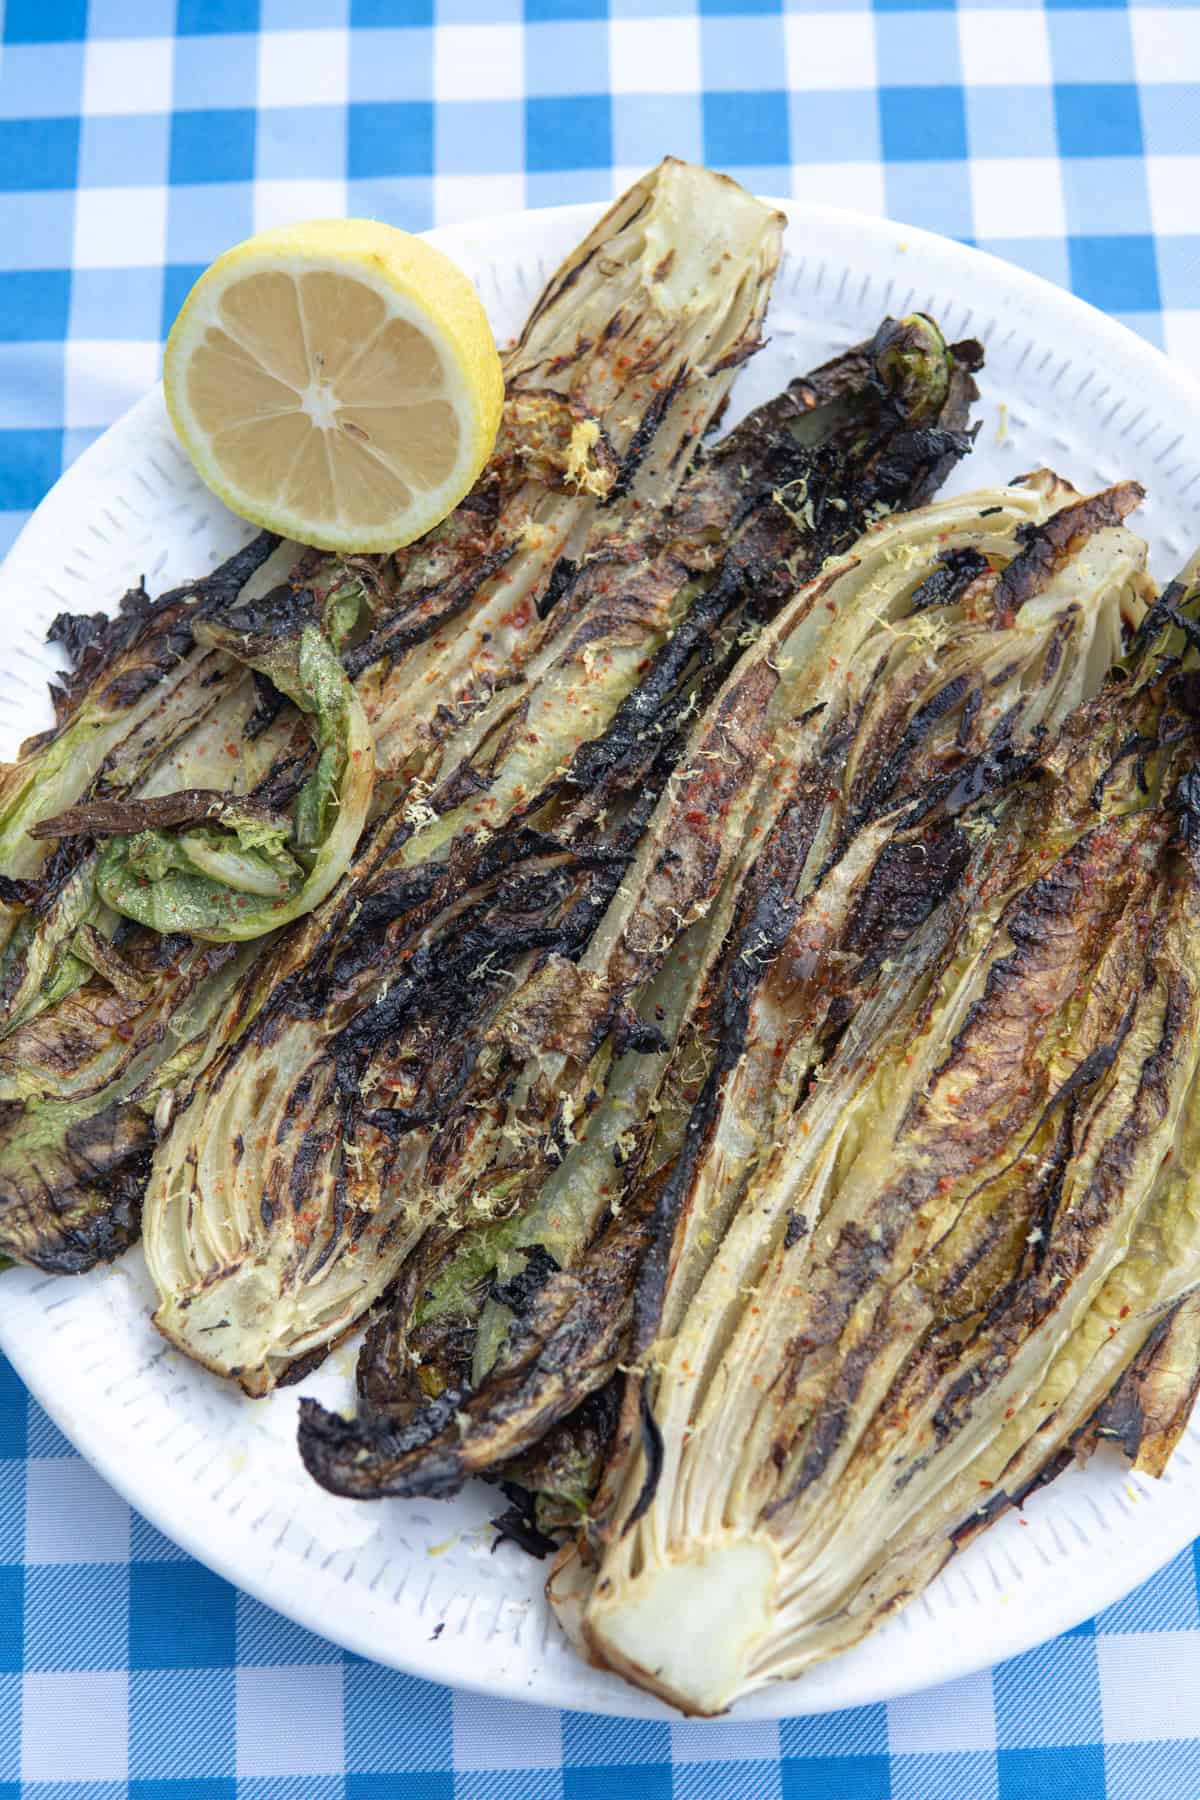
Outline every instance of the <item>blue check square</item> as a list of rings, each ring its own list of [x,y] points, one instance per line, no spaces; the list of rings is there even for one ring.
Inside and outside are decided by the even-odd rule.
[[[88,0],[6,0],[6,5],[0,13],[4,43],[64,42],[81,40],[87,36]]]
[[[17,120],[0,120],[0,188],[15,191],[70,189],[76,181],[80,130],[78,118],[40,118]]]
[[[58,478],[62,470],[63,432],[57,429],[34,430],[24,429],[19,431],[0,431],[0,512],[32,510]]]
[[[350,26],[355,28],[398,27],[432,27],[435,14],[434,0],[350,0]]]
[[[259,24],[259,0],[179,0],[176,30],[181,35],[257,31]]]
[[[1143,147],[1137,88],[1124,84],[1089,83],[1085,84],[1056,84],[1054,91],[1060,153],[1065,157],[1139,156]]]
[[[672,1800],[673,1792],[682,1793],[684,1787],[673,1788],[671,1762],[667,1760],[659,1763],[619,1764],[567,1767],[563,1771],[563,1800]],[[678,1772],[683,1779],[693,1771],[682,1768]]]
[[[28,321],[29,311],[49,302],[51,326],[60,315],[64,285],[69,289],[69,278],[64,270],[52,274],[17,272],[0,275],[0,333],[15,338],[23,333],[18,330],[22,321]],[[28,1393],[7,1359],[0,1355],[0,1458],[21,1458],[26,1454]]]
[[[347,171],[350,179],[375,178],[382,176],[428,176],[433,173],[434,109],[429,102],[351,104],[348,110]]]
[[[525,102],[526,166],[532,172],[608,168],[612,161],[612,125],[611,104],[608,95],[584,94],[572,97],[532,97]]]
[[[0,1567],[0,1672],[20,1672],[24,1666],[24,1618],[25,1570],[18,1566]]]
[[[783,1800],[852,1800],[888,1800],[891,1793],[888,1756],[884,1755],[846,1755],[842,1756],[812,1757],[784,1762],[781,1769],[781,1789]]]
[[[938,88],[897,86],[880,88],[879,99],[883,156],[887,162],[940,161],[960,160],[967,156],[967,143],[963,91],[957,87]]]
[[[605,19],[608,12],[607,0],[524,0],[524,15],[527,22],[554,22]]]
[[[235,1589],[198,1564],[134,1563],[130,1567],[129,1658],[131,1669],[230,1667],[235,1663]]]
[[[1002,1749],[997,1752],[997,1800],[1046,1800],[1050,1796],[1088,1798],[1105,1794],[1104,1750],[1098,1743],[1078,1746],[1031,1749]]]
[[[703,104],[705,160],[718,169],[771,164],[786,164],[789,160],[789,121],[787,92],[766,90],[755,94],[753,107],[746,106],[744,95],[706,92]]]
[[[1160,301],[1155,243],[1150,236],[1073,236],[1069,240],[1072,287],[1079,296],[1108,312],[1139,312],[1159,309]]]
[[[169,170],[171,186],[215,182],[249,181],[254,175],[256,120],[254,111],[248,108],[174,112],[171,121]]]

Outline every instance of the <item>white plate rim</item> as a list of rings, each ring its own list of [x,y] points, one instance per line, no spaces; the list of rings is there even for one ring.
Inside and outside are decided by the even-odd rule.
[[[27,1354],[15,1328],[20,1309],[0,1311],[0,1346],[45,1412],[99,1474],[138,1512],[175,1544],[229,1582],[302,1626],[368,1660],[380,1661],[417,1677],[495,1696],[626,1717],[677,1718],[657,1701],[613,1681],[607,1694],[577,1692],[571,1682],[552,1682],[548,1689],[477,1673],[468,1664],[448,1668],[442,1657],[430,1653],[423,1634],[382,1654],[378,1638],[368,1627],[330,1619],[322,1589],[281,1591],[280,1581],[258,1574],[253,1559],[229,1550],[177,1507],[144,1490],[106,1443],[102,1419],[83,1419],[45,1382],[36,1357]],[[860,1667],[853,1693],[820,1693],[816,1677],[779,1685],[738,1706],[734,1720],[777,1718],[830,1711],[895,1699],[946,1680],[970,1675],[1081,1624],[1162,1568],[1196,1534],[1191,1530],[1160,1538],[1143,1531],[1123,1547],[1121,1559],[1093,1557],[1088,1583],[1066,1587],[1049,1630],[1043,1621],[1030,1631],[1016,1608],[983,1646],[905,1668],[878,1662],[871,1673]],[[1200,380],[1125,326],[1052,283],[986,252],[899,222],[814,203],[770,198],[794,226],[810,225],[817,235],[866,237],[881,254],[902,250],[915,277],[925,259],[981,277],[1014,304],[1022,302],[1033,315],[1049,312],[1071,321],[1120,362],[1139,361],[1181,390],[1181,412],[1194,411],[1200,423]],[[117,438],[131,440],[162,412],[160,384],[143,396],[78,457],[44,498],[9,549],[0,577],[53,537]],[[548,236],[558,227],[578,237],[602,214],[607,203],[588,203],[516,212],[423,233],[453,255],[466,256],[473,233],[502,244],[506,233],[526,233],[535,219]],[[26,1294],[43,1279],[28,1271],[11,1271],[4,1282]]]

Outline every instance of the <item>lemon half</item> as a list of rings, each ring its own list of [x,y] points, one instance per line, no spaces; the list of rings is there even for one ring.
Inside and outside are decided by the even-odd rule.
[[[448,257],[421,239],[376,221],[324,220],[265,231],[221,255],[193,286],[168,338],[164,366],[165,401],[176,432],[202,480],[237,514],[289,538],[332,551],[381,551],[409,543],[443,519],[470,489],[494,445],[503,399],[503,373],[488,320],[471,282]]]

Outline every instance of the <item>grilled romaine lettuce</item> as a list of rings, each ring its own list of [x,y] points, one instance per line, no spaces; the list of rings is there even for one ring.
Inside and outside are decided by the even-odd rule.
[[[684,476],[693,447],[722,409],[738,366],[756,347],[779,249],[781,219],[727,180],[669,160],[625,194],[556,275],[506,362],[508,393],[497,448],[474,491],[442,526],[392,558],[302,558],[280,600],[309,597],[339,645],[355,616],[366,616],[341,659],[357,699],[330,678],[331,717],[368,715],[381,773],[375,806],[393,809],[404,833],[435,816],[428,794],[479,793],[496,773],[497,792],[475,804],[495,818],[520,802],[540,696],[557,689],[561,755],[597,728],[590,690],[609,692],[614,706],[670,627],[665,611],[621,593],[608,605],[603,571],[578,565],[669,498]],[[21,1079],[0,1077],[0,1243],[18,1259],[86,1267],[86,1244],[112,1244],[105,1217],[114,1183],[140,1191],[149,1114],[168,1117],[173,1089],[221,1045],[213,1017],[243,1030],[272,981],[242,983],[229,1003],[203,943],[172,937],[166,958],[119,923],[97,887],[103,860],[112,897],[162,925],[183,923],[179,895],[227,915],[232,902],[200,884],[190,852],[149,839],[131,852],[154,870],[187,853],[188,869],[167,869],[145,891],[129,878],[130,845],[105,853],[78,835],[61,844],[43,881],[10,891],[24,908],[7,970],[8,1031],[41,1012],[37,1058]],[[210,785],[230,742],[241,746],[269,817],[226,811],[234,832],[190,841],[213,870],[213,855],[232,856],[238,878],[276,887],[282,872],[269,814],[308,740],[302,715],[265,680],[242,675],[236,697],[214,705],[212,671],[236,665],[212,654],[198,675],[204,725],[150,764],[123,757],[124,785],[83,772],[73,793],[55,790],[52,806],[74,798],[98,827],[116,800],[172,798],[174,807],[215,804],[190,790]],[[681,243],[671,283],[663,284],[664,244],[689,208],[698,209],[723,247],[719,273],[699,284],[694,256]],[[118,1022],[109,978],[120,957],[156,968],[153,991],[140,1011],[127,988]],[[118,1108],[104,1171],[70,1149]],[[293,968],[347,910],[333,895],[309,935],[292,937]],[[105,694],[104,653],[78,630],[75,647],[87,640],[80,677]],[[266,894],[245,909],[259,930],[278,922],[289,901]],[[299,770],[309,800],[328,792],[329,758]],[[162,1026],[176,1012],[204,1022],[186,1050]],[[133,1081],[125,1049],[132,1034],[142,1047]],[[169,596],[158,635],[173,643]],[[303,883],[307,902],[328,858]],[[228,570],[207,585],[224,596]],[[624,554],[637,574],[637,547]]]
[[[44,859],[47,846],[30,837],[30,828],[75,801],[98,776],[112,792],[128,791],[158,757],[219,703],[226,677],[236,672],[194,638],[197,621],[219,619],[279,544],[278,538],[263,532],[209,575],[150,602],[142,586],[127,593],[115,618],[61,614],[50,627],[50,640],[63,643],[76,664],[73,673],[54,689],[56,727],[25,743],[16,762],[0,766],[0,873],[15,883],[35,876]]]
[[[959,1544],[1106,1429],[1155,1468],[1178,1430],[1192,1385],[1200,1232],[1193,1146],[1200,1000],[1195,951],[1200,882],[1194,809],[1200,716],[1195,670],[1150,651],[1070,721],[998,807],[996,829],[980,838],[968,870],[974,903],[940,908],[851,1027],[741,1187],[726,1230],[683,1278],[686,1305],[672,1306],[673,1270],[659,1286],[658,1335],[641,1347],[637,1425],[631,1409],[607,1482],[605,1529],[558,1572],[556,1594],[596,1657],[690,1710],[708,1712],[852,1644],[928,1582]],[[682,1607],[696,1623],[701,1659],[657,1623]]]
[[[582,1008],[599,992],[611,1012],[660,955],[641,922],[653,916],[666,940],[726,870],[724,900],[678,941],[639,1004],[642,1031],[661,1033],[659,1054],[631,1052],[605,1064],[603,1031],[556,1057],[521,989],[507,1009],[534,1058],[520,1075],[488,1181],[502,1193],[501,1215],[425,1252],[397,1300],[402,1313],[363,1363],[368,1410],[357,1429],[309,1407],[300,1436],[303,1454],[320,1481],[353,1494],[439,1492],[525,1448],[612,1373],[625,1343],[638,1270],[644,1295],[673,1259],[666,1240],[696,1163],[697,1123],[689,1123],[686,1151],[668,1175],[680,1121],[658,1118],[673,1085],[684,1092],[712,1065],[697,1116],[712,1125],[719,1093],[727,1105],[717,1162],[726,1185],[751,1161],[778,1088],[800,1077],[784,1060],[784,1038],[803,1014],[805,965],[822,964],[816,989],[827,1011],[879,967],[854,946],[874,911],[894,952],[962,873],[970,845],[950,816],[1006,777],[1100,680],[1122,643],[1122,614],[1138,619],[1145,546],[1119,523],[1141,495],[1133,487],[1081,502],[1045,473],[1018,487],[935,504],[878,526],[799,595],[747,653],[712,714],[726,733],[736,716],[750,742],[732,816],[707,808],[721,843],[690,877],[682,849],[667,860],[668,904],[652,897],[664,873],[661,845],[681,846],[706,816],[687,784],[641,858],[643,877],[582,957],[583,987],[574,971],[540,971],[578,993]],[[721,780],[731,748],[702,726],[688,764]],[[423,1397],[454,1389],[457,1405],[425,1442],[415,1441]],[[557,1080],[556,1130],[530,1134],[540,1085]],[[405,1378],[381,1414],[377,1351]],[[854,917],[848,940],[823,964],[836,921]],[[932,794],[942,797],[937,827],[919,828]],[[703,1206],[699,1210],[709,1239],[721,1228]],[[396,1435],[403,1401],[418,1415]],[[516,1316],[504,1295],[525,1290]],[[547,983],[529,984],[546,1008]],[[653,1227],[654,1260],[641,1270]]]
[[[591,612],[565,613],[583,675],[600,633],[638,629],[645,671],[615,655],[598,664],[583,709],[565,708],[561,685],[540,724],[555,733],[554,753],[527,782],[505,777],[541,751],[541,732],[508,737],[500,763],[460,772],[414,808],[411,793],[382,820],[337,908],[314,915],[255,971],[263,999],[253,1026],[200,1076],[156,1157],[147,1198],[146,1256],[161,1293],[158,1326],[196,1358],[261,1392],[349,1327],[390,1283],[425,1231],[495,1208],[504,1187],[528,1176],[497,1161],[496,1148],[516,1131],[533,1143],[553,1132],[583,1039],[582,1063],[622,1037],[629,1002],[691,919],[708,911],[735,846],[737,819],[765,771],[758,765],[763,709],[780,679],[763,656],[704,707],[739,648],[829,550],[843,547],[868,517],[920,497],[968,445],[959,427],[972,391],[969,373],[930,322],[915,316],[789,390],[746,422],[650,527],[649,565],[632,530],[582,573]],[[532,877],[522,903],[529,925],[489,912],[489,884],[534,848],[605,860],[613,888],[552,921]],[[201,1218],[214,1155],[226,1157],[220,1229]],[[493,789],[505,796],[500,825],[479,810]],[[304,1188],[304,1219],[274,1197]],[[233,1168],[221,1147],[240,1140],[247,1147]],[[533,1048],[548,1059],[544,1080],[534,1080]]]

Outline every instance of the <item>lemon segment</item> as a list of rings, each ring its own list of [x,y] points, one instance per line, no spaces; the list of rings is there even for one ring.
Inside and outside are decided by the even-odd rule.
[[[326,220],[268,230],[226,252],[196,281],[169,335],[164,364],[164,393],[174,429],[202,480],[238,515],[301,542],[336,551],[382,551],[411,542],[445,518],[472,486],[494,445],[503,399],[503,373],[487,317],[471,282],[449,258],[419,238],[372,220]]]

